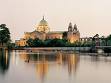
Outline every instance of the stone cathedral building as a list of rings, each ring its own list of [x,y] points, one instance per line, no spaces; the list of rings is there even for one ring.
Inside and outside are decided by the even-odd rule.
[[[73,42],[79,41],[80,37],[80,34],[78,29],[77,28],[76,23],[73,27],[72,23],[69,23],[68,30],[69,31],[50,31],[50,28],[47,21],[44,19],[44,16],[43,18],[37,26],[34,31],[30,32],[25,32],[23,38],[19,39],[21,40],[16,40],[15,42],[16,46],[26,46],[27,45],[26,41],[31,38],[33,39],[37,38],[44,41],[44,40],[49,39],[55,39],[55,38],[59,39],[63,39],[63,33],[66,32],[67,34],[67,36],[65,38],[71,43],[75,43]]]

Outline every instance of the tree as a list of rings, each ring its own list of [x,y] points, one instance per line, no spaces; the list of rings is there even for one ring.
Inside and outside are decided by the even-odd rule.
[[[33,47],[40,47],[44,46],[44,42],[41,40],[37,38],[35,39],[31,39],[31,38],[27,40],[27,42],[28,46]]]
[[[111,35],[110,35],[106,38],[109,40],[111,40]]]
[[[37,38],[33,40],[33,43],[34,47],[40,47],[44,46],[44,45],[43,41]]]
[[[67,40],[63,39],[47,39],[49,40],[45,40],[45,46],[50,47],[48,46],[53,47],[62,47],[66,45]]]
[[[32,40],[31,38],[26,41],[26,42],[28,46],[32,47],[33,45],[33,38]]]
[[[106,39],[107,45],[111,45],[111,35],[109,35]]]
[[[67,39],[67,32],[63,32],[63,38],[66,39]]]
[[[10,36],[10,32],[8,28],[7,29],[6,24],[1,24],[0,27],[0,42],[3,47],[3,44],[5,44],[11,41]]]

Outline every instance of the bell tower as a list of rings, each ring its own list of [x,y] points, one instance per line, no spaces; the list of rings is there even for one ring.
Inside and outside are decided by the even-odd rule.
[[[75,23],[73,30],[75,32],[77,32],[77,25]]]
[[[72,23],[70,21],[68,28],[68,32],[72,32],[73,30]]]
[[[80,35],[80,34],[77,28],[77,27],[76,23],[73,28],[72,26],[72,23],[70,23],[68,27],[68,29],[67,38],[70,43],[76,43],[74,42],[79,41]]]

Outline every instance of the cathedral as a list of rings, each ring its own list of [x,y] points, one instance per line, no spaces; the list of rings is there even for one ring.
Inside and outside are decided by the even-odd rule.
[[[32,39],[38,38],[39,39],[45,41],[43,40],[50,39],[61,39],[65,38],[63,37],[63,33],[66,32],[67,33],[66,38],[70,43],[75,43],[73,42],[79,41],[80,37],[80,34],[78,28],[77,30],[77,26],[76,23],[73,27],[72,23],[69,23],[68,30],[69,31],[50,31],[50,28],[47,21],[44,19],[44,15],[43,18],[38,25],[37,25],[35,30],[31,32],[25,32],[23,38],[19,39],[21,40],[16,40],[15,42],[16,46],[26,46],[27,45],[26,41],[31,38]]]

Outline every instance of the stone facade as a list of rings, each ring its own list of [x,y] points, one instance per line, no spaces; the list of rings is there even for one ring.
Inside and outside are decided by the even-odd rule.
[[[19,40],[15,40],[16,47],[17,46],[26,46],[27,45],[26,41],[27,40],[22,38]]]
[[[46,39],[53,39],[57,38],[58,39],[62,39],[63,33],[64,32],[49,32],[48,34],[47,32]]]

